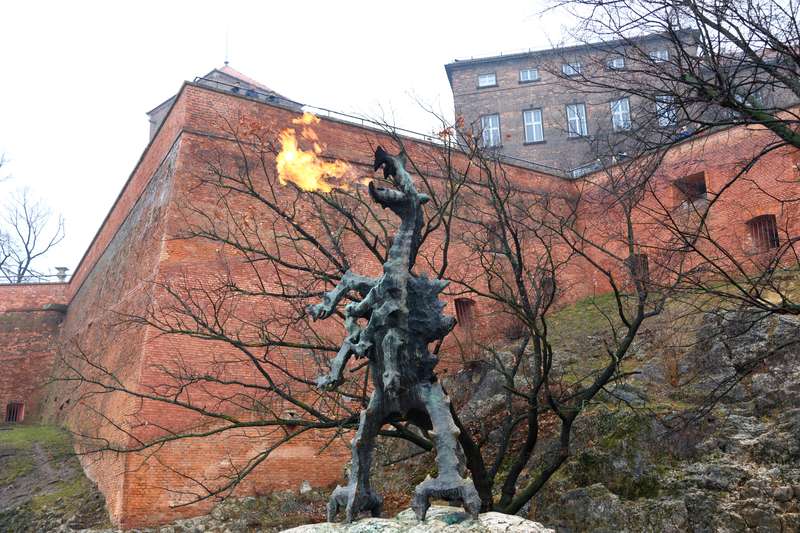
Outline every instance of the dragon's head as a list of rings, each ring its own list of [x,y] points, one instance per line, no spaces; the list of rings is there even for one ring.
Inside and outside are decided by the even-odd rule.
[[[390,155],[379,145],[375,152],[374,171],[383,167],[384,178],[390,178],[402,190],[374,186],[374,182],[369,182],[369,193],[372,198],[383,207],[390,209],[401,218],[409,211],[430,200],[428,195],[418,193],[410,176],[405,169],[406,157],[403,152],[395,156]]]

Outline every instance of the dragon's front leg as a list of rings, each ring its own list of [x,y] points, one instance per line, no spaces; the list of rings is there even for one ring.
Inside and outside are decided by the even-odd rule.
[[[354,352],[354,346],[358,341],[361,331],[356,318],[346,314],[345,323],[345,327],[348,335],[343,342],[338,352],[331,365],[331,369],[330,373],[322,375],[317,380],[317,386],[324,390],[333,390],[343,383],[343,373],[347,363]]]
[[[348,292],[355,290],[363,296],[368,295],[377,282],[375,279],[357,275],[348,270],[342,278],[336,287],[324,295],[321,304],[309,305],[306,309],[307,313],[315,320],[321,320],[330,316],[334,311],[341,300]],[[343,372],[349,359],[354,352],[353,347],[358,343],[360,335],[360,329],[357,323],[357,319],[350,312],[346,312],[345,325],[348,334],[332,363],[330,373],[320,376],[317,380],[317,386],[324,390],[333,390],[343,383]]]
[[[306,309],[307,313],[315,320],[322,320],[330,316],[335,310],[338,304],[345,295],[353,290],[357,291],[363,296],[367,294],[377,282],[376,279],[363,276],[347,271],[341,279],[338,285],[333,289],[323,295],[322,303],[310,305]]]

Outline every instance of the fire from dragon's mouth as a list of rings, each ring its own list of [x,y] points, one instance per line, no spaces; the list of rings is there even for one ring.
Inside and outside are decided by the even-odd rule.
[[[312,126],[319,123],[321,119],[306,111],[302,116],[292,120],[293,127],[289,127],[280,132],[278,137],[282,148],[275,159],[280,184],[292,183],[304,191],[313,191],[330,192],[334,189],[348,190],[356,183],[366,184],[371,178],[358,176],[354,167],[348,163],[337,159],[325,160],[321,156],[326,147],[320,140]],[[301,138],[311,146],[310,150],[301,149],[297,129]]]

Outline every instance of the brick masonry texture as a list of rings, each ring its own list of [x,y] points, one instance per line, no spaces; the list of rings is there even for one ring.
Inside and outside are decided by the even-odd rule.
[[[456,116],[464,119],[464,128],[477,134],[481,131],[481,116],[498,114],[500,119],[501,153],[563,170],[568,170],[590,163],[613,147],[616,152],[625,152],[624,137],[613,133],[611,103],[623,97],[629,98],[631,120],[636,128],[639,118],[652,117],[655,112],[655,103],[610,87],[625,86],[624,77],[614,79],[614,71],[607,67],[608,60],[620,53],[631,54],[631,48],[603,44],[582,46],[554,49],[452,62],[446,68],[454,98]],[[567,135],[567,118],[566,105],[585,104],[588,137],[571,137]],[[541,109],[544,142],[525,143],[522,111]],[[657,35],[651,35],[637,45],[641,51],[668,50],[672,58],[671,44]],[[773,89],[769,95],[761,94],[778,106],[793,102],[786,90]],[[569,77],[563,74],[562,66],[568,63],[582,64],[581,75]],[[534,81],[519,81],[522,69],[537,69],[540,77]],[[479,75],[495,74],[496,85],[478,87]],[[682,38],[688,54],[694,54],[693,37],[689,31]],[[583,83],[582,79],[593,80],[595,84]]]
[[[146,392],[163,384],[162,368],[173,365],[177,357],[186,357],[197,368],[215,369],[218,359],[236,355],[205,340],[165,338],[144,327],[119,322],[122,314],[143,314],[148,306],[166,303],[166,296],[153,288],[153,282],[166,283],[187,276],[196,282],[211,281],[223,274],[246,280],[247,270],[232,263],[230,254],[205,241],[175,239],[186,229],[188,204],[212,213],[216,198],[196,180],[205,172],[209,156],[235,157],[236,147],[227,134],[228,124],[238,124],[242,118],[276,132],[288,126],[297,115],[285,109],[186,83],[176,98],[175,104],[142,156],[68,285],[0,286],[0,401],[26,401],[26,421],[43,420],[63,424],[75,431],[130,445],[108,422],[125,423],[138,438],[156,435],[160,426],[176,431],[207,422],[178,410],[113,394],[83,395],[87,390],[60,383],[41,392],[41,384],[64,369],[64,357],[84,357],[100,363],[133,389]],[[225,471],[226,461],[241,461],[274,439],[274,434],[253,433],[171,443],[160,449],[155,460],[144,461],[140,454],[108,454],[83,461],[87,472],[105,494],[112,520],[125,527],[158,524],[207,511],[213,501],[178,508],[191,484],[173,469],[200,478],[211,478]],[[795,236],[800,229],[795,213],[781,211],[779,198],[798,194],[797,153],[787,149],[772,152],[749,171],[749,180],[738,183],[709,223],[745,254],[752,253],[746,221],[760,214],[776,214],[779,226]],[[742,160],[770,141],[764,131],[742,128],[721,132],[677,146],[668,156],[652,194],[679,204],[673,180],[703,171],[710,191],[718,190],[738,169]],[[294,440],[269,457],[236,492],[246,494],[275,489],[297,489],[303,480],[322,488],[341,480],[348,451],[339,443],[319,453],[331,435],[321,432]],[[330,155],[361,166],[368,175],[375,144],[394,145],[380,132],[324,118],[315,128]],[[568,197],[577,194],[577,183],[525,169],[509,166],[509,176],[516,187],[530,194],[552,193]],[[570,291],[561,296],[563,303],[609,290],[593,271],[577,263],[565,274]],[[611,234],[614,214],[595,211],[589,204],[579,211],[580,222],[591,235]],[[459,325],[443,347],[441,372],[453,371],[461,365],[458,344],[469,341]],[[478,305],[476,309],[476,330],[491,335],[508,319],[490,306]],[[421,161],[431,146],[409,140],[405,148]],[[380,266],[363,256],[352,261],[362,273],[374,271]],[[468,251],[458,249],[453,256],[467,271],[472,263]],[[235,362],[225,372],[248,379],[250,370]],[[334,342],[343,334],[334,326],[319,330]],[[256,309],[253,313],[280,313],[282,302],[271,302],[272,308]],[[305,371],[303,359],[286,361],[293,371]],[[69,304],[66,313],[45,307],[50,304]],[[456,314],[451,300],[445,312]]]
[[[63,314],[58,311],[8,311],[0,313],[0,405],[2,409],[0,416],[5,417],[6,406],[12,402],[21,402],[24,406],[24,421],[35,421],[39,419],[44,389],[43,385],[49,376],[53,365],[54,348]]]

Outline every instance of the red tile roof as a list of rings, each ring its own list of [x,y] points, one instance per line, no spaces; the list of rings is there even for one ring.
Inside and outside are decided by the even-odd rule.
[[[223,67],[215,69],[216,70],[230,76],[238,79],[248,84],[270,92],[275,94],[275,91],[263,84],[247,76],[227,65],[223,66]]]

